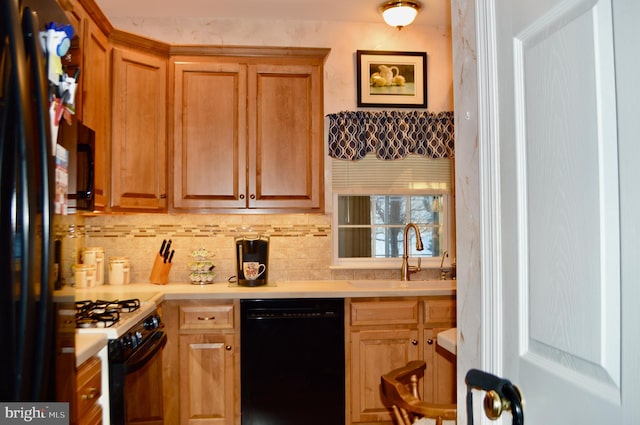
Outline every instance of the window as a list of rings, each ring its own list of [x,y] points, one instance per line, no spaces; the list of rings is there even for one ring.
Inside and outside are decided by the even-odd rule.
[[[403,230],[408,221],[417,224],[420,229],[424,247],[423,251],[416,251],[415,246],[415,234],[410,232],[410,256],[439,257],[442,253],[441,242],[442,224],[441,220],[443,195],[338,195],[338,218],[339,258],[396,258],[404,255],[403,240]]]
[[[407,223],[412,222],[418,225],[424,247],[423,251],[417,251],[414,231],[409,232],[409,256],[422,258],[422,267],[439,267],[442,254],[446,251],[452,252],[452,181],[451,159],[430,159],[414,156],[398,161],[382,161],[368,156],[361,161],[349,162],[334,160],[332,165],[334,214],[332,227],[334,246],[334,266],[349,268],[391,268],[400,267],[404,244],[403,230]]]

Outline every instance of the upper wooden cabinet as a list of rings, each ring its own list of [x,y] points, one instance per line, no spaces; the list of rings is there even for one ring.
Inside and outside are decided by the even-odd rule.
[[[180,210],[259,209],[259,210],[321,212],[323,207],[323,65],[328,49],[305,49],[306,55],[296,56],[294,51],[288,50],[288,55],[259,56],[176,56],[171,59],[174,113],[173,130],[173,209]]]
[[[216,61],[212,59],[182,60],[175,58],[173,62],[174,100],[173,140],[173,207],[177,209],[220,208],[242,208],[246,206],[245,196],[247,159],[247,113],[246,108],[247,86],[247,68],[237,63]]]
[[[84,30],[83,43],[81,49],[83,53],[83,66],[81,70],[82,88],[81,96],[82,106],[82,112],[81,119],[84,124],[95,131],[94,162],[94,178],[95,208],[104,209],[108,204],[108,195],[110,168],[109,142],[110,138],[110,57],[111,49],[107,37],[92,19],[84,19]]]
[[[112,61],[113,82],[112,87],[112,169],[111,204],[112,210],[138,210],[153,211],[166,210],[167,205],[166,174],[167,165],[166,156],[166,105],[167,61],[166,57],[146,53],[136,50],[115,46],[113,50]]]

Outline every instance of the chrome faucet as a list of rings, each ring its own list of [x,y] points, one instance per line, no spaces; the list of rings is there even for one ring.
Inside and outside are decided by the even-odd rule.
[[[443,266],[445,258],[448,257],[448,250],[445,250],[442,255],[441,263],[440,268],[441,272],[440,277],[441,280],[445,280],[446,278],[446,271],[445,271]]]
[[[410,274],[420,271],[420,258],[418,258],[418,267],[409,266],[409,237],[408,235],[410,227],[411,229],[412,227],[416,235],[416,248],[419,252],[423,250],[423,245],[418,226],[414,223],[409,223],[404,227],[403,238],[403,258],[401,272],[401,281],[410,281]]]

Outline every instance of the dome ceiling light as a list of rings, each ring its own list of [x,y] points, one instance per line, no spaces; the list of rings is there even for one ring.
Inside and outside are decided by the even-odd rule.
[[[388,25],[396,27],[400,29],[412,23],[417,15],[421,8],[421,4],[417,1],[407,0],[400,0],[396,1],[388,1],[382,4],[379,8],[379,12],[382,14],[383,18]]]

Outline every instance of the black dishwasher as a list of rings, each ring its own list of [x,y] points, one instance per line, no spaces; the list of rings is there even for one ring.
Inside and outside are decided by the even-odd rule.
[[[342,299],[262,299],[258,300],[241,300],[241,409],[242,425],[343,425],[345,421],[345,363],[344,340],[344,303]]]

